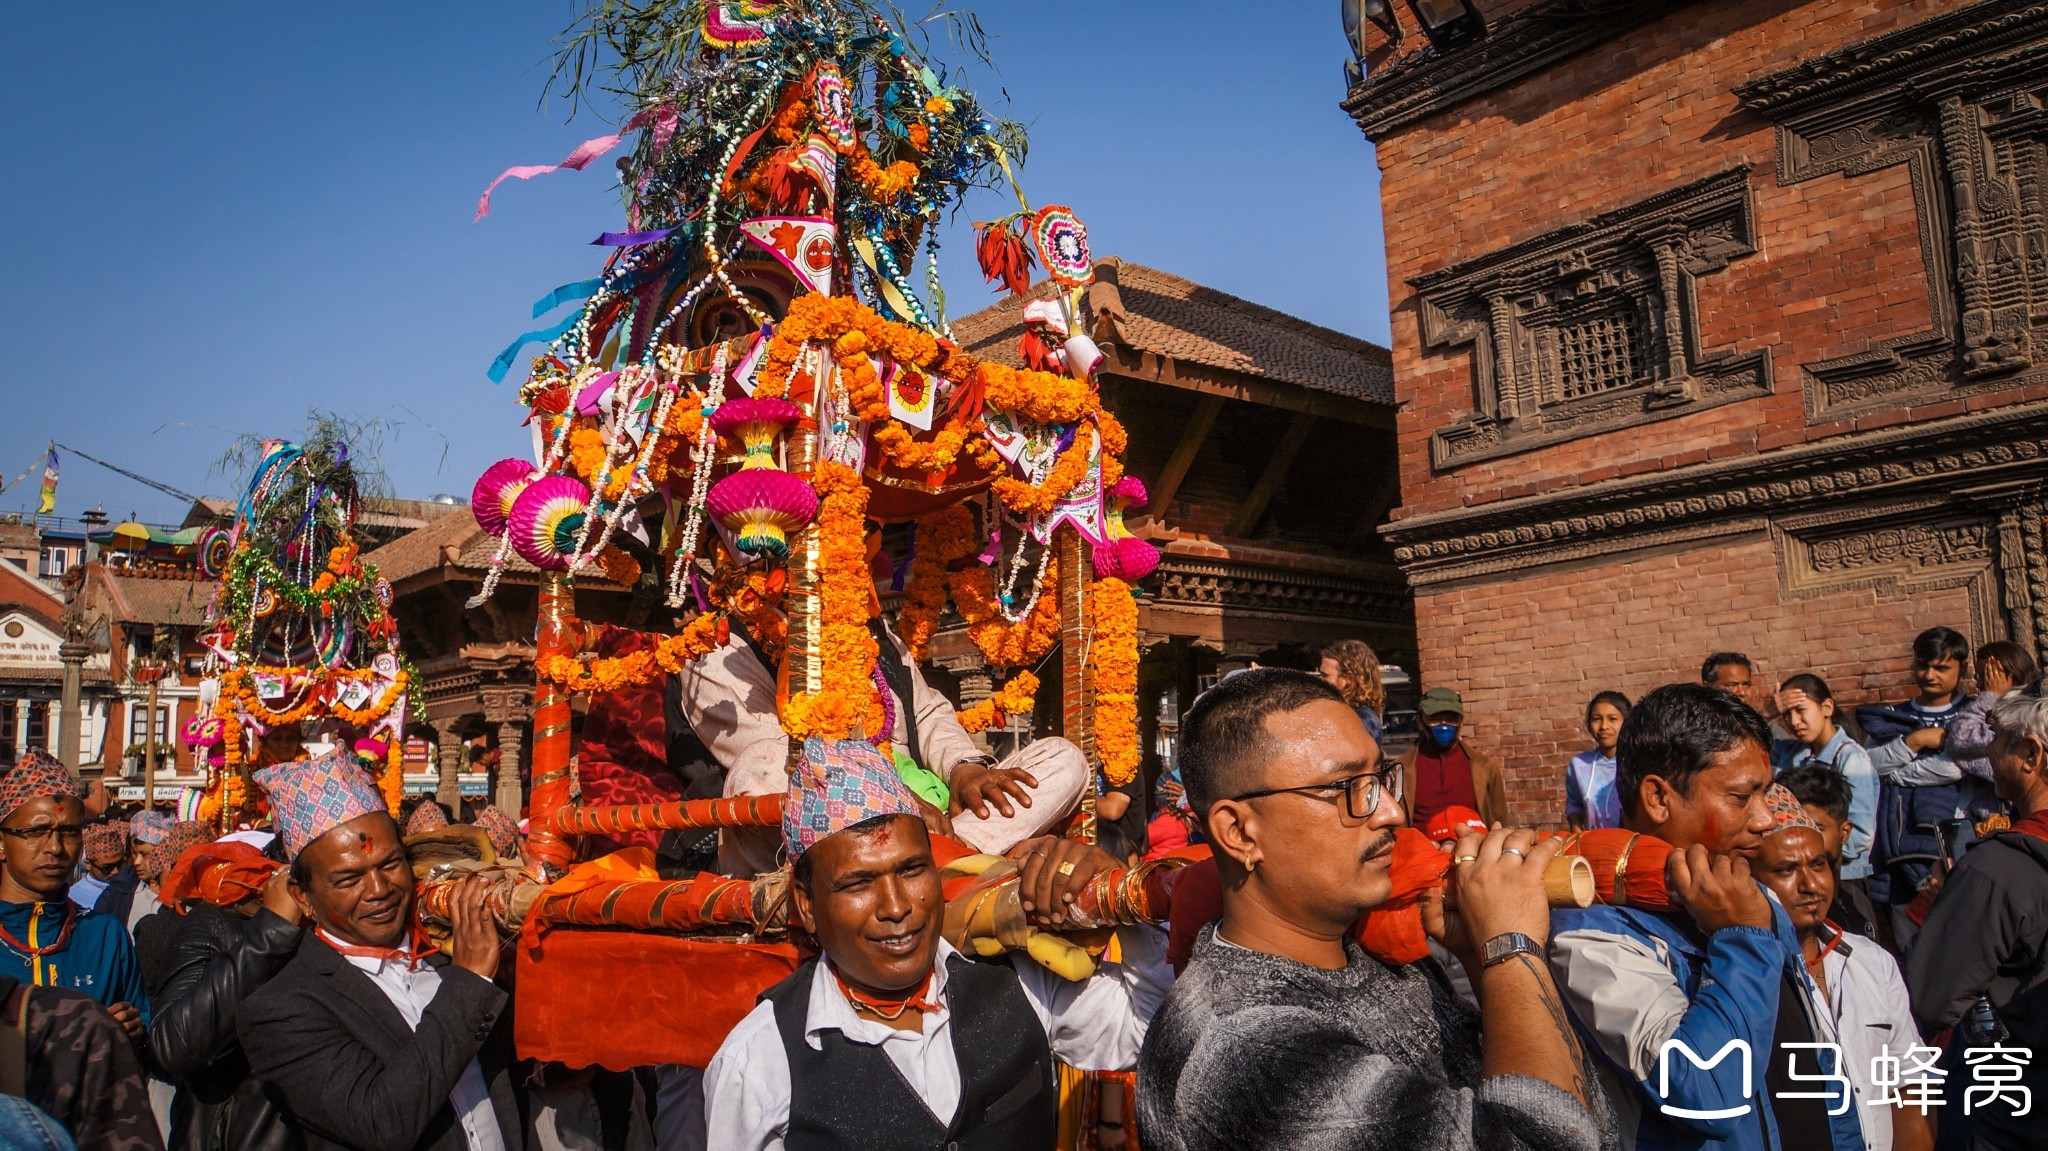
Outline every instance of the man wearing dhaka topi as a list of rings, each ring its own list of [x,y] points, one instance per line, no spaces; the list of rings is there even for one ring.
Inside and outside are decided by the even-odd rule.
[[[946,1146],[981,1151],[1045,1151],[1056,1142],[1057,1102],[1053,1058],[1083,1070],[1134,1066],[1147,1023],[1166,991],[1160,933],[1151,927],[1120,931],[1121,958],[1072,983],[1030,962],[972,961],[941,938],[944,908],[939,869],[916,799],[881,752],[863,741],[829,742],[813,737],[789,789],[782,831],[793,868],[790,890],[795,922],[816,938],[823,953],[769,992],[724,1041],[703,1076],[709,1146],[724,1151],[919,1151]],[[1095,846],[1046,837],[1019,845],[1017,852],[1026,907],[1058,908],[1116,861]]]
[[[266,767],[253,777],[264,788],[290,863],[289,890],[310,927],[292,960],[242,1004],[238,1030],[253,1074],[273,1086],[312,1151],[515,1151],[526,1144],[512,1083],[508,995],[494,984],[501,946],[480,885],[466,880],[452,893],[453,961],[426,946],[415,930],[415,880],[398,829],[373,784],[346,753]]]
[[[71,900],[70,891],[85,839],[84,813],[77,781],[66,767],[45,752],[31,751],[0,782],[0,973],[26,985],[74,989],[102,1004],[138,1044],[145,1040],[150,1001],[123,917],[97,914]]]
[[[1077,746],[1060,737],[1038,738],[1000,763],[977,746],[958,720],[952,703],[925,680],[905,645],[878,615],[869,625],[878,642],[877,671],[883,683],[888,728],[884,750],[910,778],[921,778],[950,796],[950,814],[923,807],[929,825],[982,852],[1006,853],[1022,840],[1056,830],[1075,811],[1091,770]],[[740,626],[723,646],[688,664],[678,675],[682,710],[688,721],[727,772],[724,792],[727,796],[780,794],[788,780],[789,741],[776,712],[776,676]],[[773,831],[742,828],[721,832],[719,871],[738,876],[772,872],[779,863]]]

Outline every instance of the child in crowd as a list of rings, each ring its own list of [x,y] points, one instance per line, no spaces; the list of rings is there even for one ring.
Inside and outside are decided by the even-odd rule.
[[[1988,778],[1991,732],[1988,718],[1990,708],[2002,699],[2035,683],[2040,677],[2036,662],[2020,645],[2008,640],[1988,642],[1977,649],[1974,672],[1978,696],[1948,726],[1942,753],[1957,765],[1966,777]]]
[[[1620,796],[1616,787],[1617,767],[1615,755],[1623,723],[1632,708],[1628,696],[1616,691],[1602,691],[1588,703],[1585,715],[1585,728],[1596,746],[1575,756],[1570,762],[1567,775],[1566,818],[1573,830],[1586,830],[1619,826],[1621,813]]]
[[[1957,690],[1971,652],[1967,637],[1945,626],[1924,630],[1914,641],[1912,671],[1918,694],[1898,705],[1866,705],[1856,709],[1872,765],[1883,782],[1868,890],[1873,902],[1890,905],[1894,947],[1906,949],[1917,929],[1904,911],[1932,875],[1944,851],[1945,823],[1954,819],[1978,820],[2000,809],[1985,759],[1965,759],[1971,772],[1945,753],[1949,726],[1980,707],[1974,699],[1966,702]]]
[[[1781,774],[1813,764],[1842,775],[1849,787],[1847,826],[1837,856],[1840,866],[1840,893],[1866,922],[1875,922],[1867,883],[1872,870],[1870,852],[1877,825],[1880,786],[1870,755],[1836,724],[1837,707],[1826,681],[1812,674],[1800,674],[1783,681],[1776,696],[1781,721],[1794,738],[1776,741],[1772,753],[1774,771]]]

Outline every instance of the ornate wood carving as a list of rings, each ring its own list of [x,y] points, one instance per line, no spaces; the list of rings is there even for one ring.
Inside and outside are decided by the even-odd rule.
[[[1165,606],[1210,608],[1237,613],[1275,614],[1360,621],[1402,620],[1413,609],[1406,589],[1395,583],[1168,553],[1155,577],[1158,590],[1152,601]]]
[[[1837,172],[1853,176],[1904,163],[1910,170],[1929,300],[1929,327],[1849,356],[1805,365],[1807,410],[1813,420],[1938,396],[2028,371],[2042,359],[2033,328],[2048,321],[2048,121],[2039,94],[2048,81],[2048,4],[1991,0],[1964,7],[1743,85],[1736,95],[1778,124],[1779,181],[1787,185]]]
[[[1434,114],[1507,85],[1591,49],[1686,6],[1692,0],[1550,0],[1493,22],[1485,40],[1448,52],[1421,50],[1374,69],[1340,104],[1370,140],[1379,141]]]
[[[2000,533],[1994,520],[1936,497],[1898,504],[1839,507],[1816,513],[1783,517],[1771,523],[1771,534],[1779,565],[1781,588],[1795,599],[1868,587],[1885,596],[1961,588],[1968,591],[1971,607],[1970,634],[1981,638],[2005,634],[2006,620],[2000,615]]]
[[[1755,214],[1745,165],[1411,281],[1418,294],[1423,346],[1472,345],[1476,388],[1475,410],[1431,435],[1432,464],[1441,470],[1770,393],[1769,353],[1703,352],[1695,281],[1755,251]]]
[[[1762,456],[1718,461],[1582,486],[1557,493],[1405,518],[1382,529],[1411,583],[1421,586],[1589,556],[1760,530],[1770,518],[1848,502],[1926,495],[1956,500],[1957,476],[1970,475],[1982,484],[2048,480],[2048,404],[2036,403],[1834,438]]]

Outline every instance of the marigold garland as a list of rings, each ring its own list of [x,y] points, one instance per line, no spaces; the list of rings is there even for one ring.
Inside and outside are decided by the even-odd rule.
[[[1002,616],[991,567],[977,565],[949,575],[949,586],[953,601],[968,624],[968,635],[990,664],[1001,669],[1030,665],[1050,651],[1060,638],[1060,610],[1058,604],[1059,567],[1056,557],[1046,564],[1043,589],[1032,614],[1014,625]]]
[[[1034,707],[1036,694],[1040,685],[1037,677],[1027,670],[1018,672],[992,695],[967,709],[957,712],[956,717],[968,733],[977,733],[1004,722],[1010,716],[1027,714]]]
[[[1093,582],[1089,588],[1088,602],[1092,628],[1088,659],[1093,677],[1096,750],[1106,777],[1112,786],[1123,786],[1135,779],[1141,759],[1136,707],[1138,607],[1127,583],[1119,579],[1106,577]]]
[[[817,573],[822,679],[818,693],[794,693],[782,709],[783,726],[792,737],[802,738],[814,734],[837,739],[848,738],[857,726],[864,734],[878,731],[884,710],[872,682],[878,647],[867,626],[872,586],[865,546],[865,515],[869,492],[858,472],[830,460],[820,461],[811,478],[822,499],[815,527],[821,556]]]
[[[915,660],[923,661],[948,598],[947,573],[950,564],[974,552],[973,516],[965,504],[956,504],[919,518],[915,525],[915,553],[906,587],[904,604],[898,616],[897,630]]]
[[[535,666],[537,676],[571,693],[607,693],[650,684],[665,674],[679,673],[686,664],[722,646],[729,637],[729,621],[723,613],[703,613],[694,618],[682,631],[670,636],[648,636],[657,642],[619,656],[595,659],[586,663],[573,656],[553,655],[537,658]]]
[[[1121,466],[1109,461],[1127,446],[1123,428],[1107,413],[1089,382],[977,359],[918,328],[885,320],[855,299],[811,293],[797,298],[770,343],[759,371],[756,396],[786,396],[805,347],[825,345],[837,365],[854,413],[873,428],[874,441],[888,463],[912,472],[942,474],[965,456],[989,473],[1003,471],[1003,461],[984,438],[979,405],[954,404],[928,436],[890,416],[886,391],[871,355],[939,376],[971,391],[978,389],[986,406],[1038,424],[1073,424],[1094,416],[1102,436],[1105,476],[1121,477]],[[998,494],[1014,514],[1043,514],[1088,476],[1088,444],[1079,442],[1062,454],[1044,483],[1036,486],[1008,477],[997,481]]]

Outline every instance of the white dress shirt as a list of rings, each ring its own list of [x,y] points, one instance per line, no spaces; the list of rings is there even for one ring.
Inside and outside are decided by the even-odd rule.
[[[1154,928],[1121,929],[1121,962],[1105,963],[1090,980],[1072,983],[1019,956],[1014,966],[1021,986],[1047,1034],[1053,1056],[1084,1071],[1134,1069],[1145,1033],[1172,980],[1164,961],[1164,934]],[[762,1001],[730,1033],[703,1074],[708,1146],[724,1151],[783,1151],[793,1092],[789,1066],[772,1003]],[[820,1034],[836,1029],[847,1041],[879,1047],[939,1122],[950,1123],[960,1103],[962,1084],[951,1035],[952,1019],[946,989],[948,959],[958,952],[941,940],[930,997],[941,1009],[924,1014],[920,1032],[908,1032],[858,1015],[825,964],[816,971],[807,1003],[805,1039],[815,1049],[821,1049]]]
[[[442,983],[439,971],[423,962],[413,966],[399,960],[343,954],[345,959],[374,982],[414,1031],[432,1001]],[[449,1096],[470,1151],[507,1151],[479,1060],[472,1058]]]
[[[1858,1115],[1867,1151],[1892,1151],[1891,1106],[1869,1106],[1869,1101],[1881,1097],[1873,1079],[1873,1059],[1884,1056],[1900,1058],[1920,1041],[1918,1029],[1911,1012],[1909,994],[1896,961],[1871,939],[1861,935],[1845,934],[1842,944],[1823,958],[1827,1003],[1843,1052],[1843,1070],[1854,1086],[1858,1104]]]

